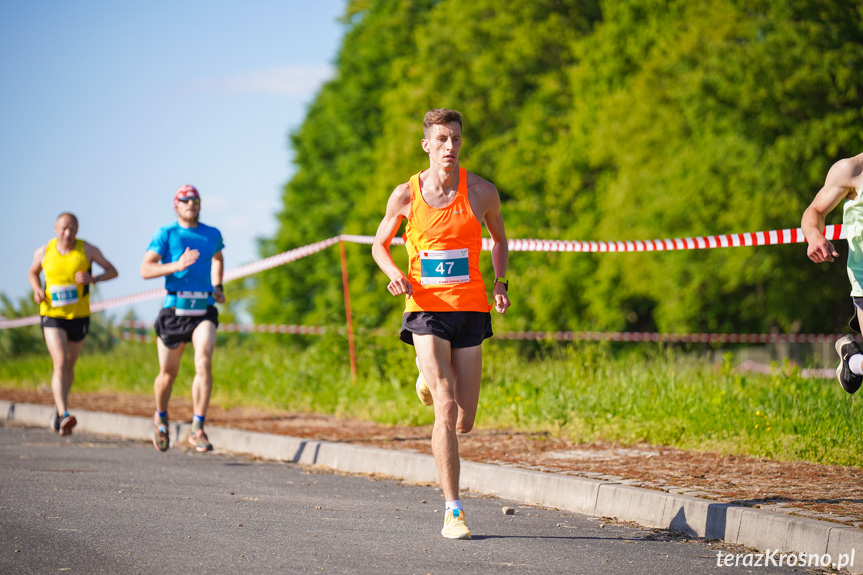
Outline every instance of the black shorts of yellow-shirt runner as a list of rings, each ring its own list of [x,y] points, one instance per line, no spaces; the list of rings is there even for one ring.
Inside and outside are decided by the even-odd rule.
[[[70,342],[79,342],[84,340],[89,330],[90,319],[89,317],[69,319],[45,316],[41,316],[40,324],[44,339],[44,330],[46,327],[51,328],[59,328],[65,331]]]
[[[204,316],[176,316],[176,307],[162,308],[159,313],[155,322],[154,327],[157,335],[167,348],[176,349],[182,343],[192,342],[192,335],[195,329],[204,321],[211,321],[218,328],[218,311],[215,306],[209,305]]]
[[[413,335],[434,335],[450,342],[452,348],[464,348],[478,346],[486,339],[493,336],[491,324],[491,314],[487,312],[468,311],[464,312],[457,311],[431,312],[419,311],[421,312],[408,312],[403,315],[402,328],[400,334],[400,339],[407,344],[413,345]]]

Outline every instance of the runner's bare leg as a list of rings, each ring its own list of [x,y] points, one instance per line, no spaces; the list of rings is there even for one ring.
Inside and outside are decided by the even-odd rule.
[[[178,374],[181,360],[185,347],[186,343],[180,343],[176,349],[169,348],[162,342],[161,338],[157,338],[157,348],[160,370],[154,382],[154,387],[156,406],[157,412],[167,412],[173,384]]]
[[[69,342],[67,332],[61,328],[45,327],[43,331],[47,347],[53,363],[52,384],[52,389],[55,405],[61,419],[68,407],[68,396],[74,380],[74,367],[83,347],[84,341],[76,342]]]
[[[452,349],[452,367],[455,378],[455,399],[458,406],[458,417],[456,429],[459,433],[468,433],[473,427],[475,421],[481,385],[482,361],[482,349],[480,345],[471,347]]]
[[[192,391],[194,414],[202,416],[206,415],[212,390],[212,357],[215,349],[216,339],[216,325],[211,321],[203,321],[197,326],[192,335],[192,340],[195,356],[195,376],[193,382]]]
[[[432,335],[423,335],[413,334],[413,340],[422,371],[433,397],[435,417],[433,428],[431,445],[439,475],[442,490],[446,501],[454,501],[459,499],[459,486],[460,466],[456,428],[458,420],[458,405],[455,398],[455,377],[452,370],[450,342]]]

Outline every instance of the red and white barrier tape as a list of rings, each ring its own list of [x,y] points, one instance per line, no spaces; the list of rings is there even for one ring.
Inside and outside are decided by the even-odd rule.
[[[226,282],[248,276],[266,270],[271,269],[316,253],[325,249],[339,242],[342,236],[338,236],[297,248],[248,264],[227,271],[224,275],[224,281]]]
[[[371,245],[374,239],[374,236],[358,235],[343,234],[338,237],[343,241],[351,243]],[[404,245],[404,241],[401,237],[395,236],[390,244],[394,245]]]
[[[680,343],[815,343],[834,342],[844,334],[729,334],[713,333],[691,334],[668,334],[648,332],[542,332],[525,331],[496,333],[495,337],[500,339],[515,340],[596,341],[603,340],[625,342],[657,342]]]
[[[281,324],[243,324],[228,323],[224,324],[220,324],[218,328],[220,332],[234,333],[274,333],[289,334],[312,335],[320,335],[328,331],[337,331],[339,329],[329,330],[325,327],[315,326],[291,325]],[[137,320],[123,320],[118,323],[119,327],[125,329],[151,329],[153,326],[153,322],[149,322]]]
[[[0,320],[0,329],[13,328],[39,324],[41,320],[41,316],[29,316],[6,320]]]
[[[339,236],[326,240],[291,250],[248,264],[227,271],[224,275],[225,282],[241,278],[297,260],[322,250],[339,242]],[[115,307],[163,297],[167,294],[166,289],[156,289],[90,303],[91,312],[101,311]],[[9,320],[0,320],[0,329],[26,326],[40,323],[40,316],[30,316]]]
[[[155,289],[110,299],[92,302],[90,306],[91,312],[103,311],[115,307],[163,297],[168,293],[164,288]]]
[[[806,240],[800,228],[687,238],[607,242],[601,241],[570,241],[519,239],[509,241],[509,251],[589,252],[646,252],[703,249],[771,245],[801,243]],[[841,225],[827,225],[824,236],[831,240],[845,239]],[[491,241],[484,238],[483,249],[490,249]]]
[[[230,324],[219,325],[219,330],[230,333],[270,333],[289,334],[312,335],[320,335],[326,332],[328,328],[316,326],[290,325],[267,324],[261,325]]]
[[[600,341],[637,342],[693,343],[834,343],[842,334],[668,334],[649,332],[580,332],[566,331],[556,332],[534,331],[520,331],[516,332],[497,332],[494,338],[506,340],[540,341],[544,340],[565,341]],[[344,327],[334,327],[262,324],[221,324],[218,331],[233,333],[280,333],[310,335],[318,335],[328,332],[344,332]],[[124,329],[152,329],[152,322],[124,320],[117,325]],[[394,336],[395,330],[373,329],[365,333],[375,336]]]
[[[125,296],[98,301],[91,302],[90,307],[91,313],[105,310],[111,308],[130,304],[157,298],[164,297],[167,293],[165,289],[154,289]],[[41,316],[37,315],[7,320],[0,320],[0,329],[20,327],[39,324]]]
[[[738,247],[801,243],[805,241],[801,228],[788,229],[684,238],[607,242],[603,241],[581,241],[526,239],[509,239],[508,244],[510,251],[584,252],[644,252]],[[837,240],[845,238],[842,225],[827,225],[824,234],[828,240]],[[344,241],[363,244],[373,244],[374,236],[344,234],[338,237]],[[489,250],[492,244],[491,239],[483,238],[483,250]],[[404,243],[401,237],[394,237],[392,245],[400,245]]]
[[[643,252],[754,246],[799,243],[805,241],[801,228],[687,238],[607,242],[601,241],[583,241],[512,239],[508,241],[510,251],[584,252]],[[371,236],[342,234],[322,241],[297,248],[227,271],[223,277],[226,282],[274,268],[316,253],[341,241],[370,245],[375,239]],[[163,297],[167,291],[163,289],[156,289],[91,303],[91,308],[93,312],[156,298]],[[0,321],[0,329],[34,325],[40,322],[39,315]],[[845,235],[841,225],[827,225],[824,236],[831,240],[845,239]],[[490,239],[483,237],[482,244],[484,250],[490,250],[492,243]],[[397,236],[392,243],[399,246],[405,242]]]

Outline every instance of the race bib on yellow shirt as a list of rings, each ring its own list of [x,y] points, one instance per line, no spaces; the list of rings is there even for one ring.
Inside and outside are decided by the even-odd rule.
[[[466,283],[470,281],[469,272],[469,249],[456,249],[454,250],[420,250],[420,277],[422,285],[433,285]]]
[[[202,316],[206,315],[208,304],[209,292],[179,291],[176,295],[176,305],[175,314],[178,316]]]
[[[73,284],[67,285],[56,285],[50,287],[50,296],[51,306],[56,308],[68,306],[78,303],[78,294],[77,285]]]

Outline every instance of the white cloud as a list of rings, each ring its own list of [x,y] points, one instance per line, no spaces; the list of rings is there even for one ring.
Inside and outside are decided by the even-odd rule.
[[[202,91],[210,91],[234,93],[246,93],[304,97],[313,95],[322,84],[332,77],[334,70],[332,66],[288,66],[259,69],[225,77],[205,79],[192,85],[192,89]]]

